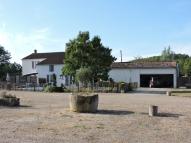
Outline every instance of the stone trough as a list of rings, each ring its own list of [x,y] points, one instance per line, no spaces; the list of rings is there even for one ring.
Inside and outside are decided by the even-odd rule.
[[[80,112],[89,113],[93,113],[97,112],[98,104],[98,94],[93,94],[87,95],[80,93],[74,93],[76,94],[71,94],[70,97],[70,110],[74,112]]]
[[[8,95],[7,92],[4,91],[0,93],[0,106],[8,106],[12,107],[16,106],[20,106],[20,99],[18,98],[14,95],[9,93]]]

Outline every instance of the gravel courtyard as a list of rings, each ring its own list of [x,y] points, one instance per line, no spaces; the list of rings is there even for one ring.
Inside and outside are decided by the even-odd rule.
[[[15,108],[0,107],[0,143],[76,143],[191,143],[191,98],[185,97],[169,97],[165,95],[153,94],[148,94],[148,95],[139,93],[135,94],[99,94],[99,112],[95,114],[85,114],[73,113],[69,111],[69,94],[63,93],[55,94],[34,92],[14,92],[21,100],[21,107]],[[159,111],[160,113],[158,117],[148,117],[148,104],[154,104],[159,106]]]

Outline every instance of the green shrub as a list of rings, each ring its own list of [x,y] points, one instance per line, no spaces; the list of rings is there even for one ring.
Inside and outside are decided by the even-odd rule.
[[[48,85],[49,86],[45,86],[44,91],[47,92],[64,92],[64,88],[63,87],[59,87]]]
[[[128,86],[128,91],[132,91],[133,90],[133,86],[132,83],[129,83]]]
[[[81,69],[77,70],[76,75],[76,80],[82,83],[85,88],[90,81],[91,81],[92,77],[92,70],[89,68],[79,68]]]
[[[126,83],[124,82],[120,82],[119,87],[120,85],[119,89],[120,87],[120,90],[125,90]]]

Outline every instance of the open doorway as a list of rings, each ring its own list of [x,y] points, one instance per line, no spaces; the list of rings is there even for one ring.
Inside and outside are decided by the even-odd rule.
[[[140,87],[150,87],[150,81],[153,80],[153,84],[152,87],[155,88],[173,88],[173,74],[141,74],[140,77]]]

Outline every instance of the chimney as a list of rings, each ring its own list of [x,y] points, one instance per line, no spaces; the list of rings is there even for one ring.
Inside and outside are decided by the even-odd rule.
[[[36,48],[34,51],[35,55],[37,52]]]

